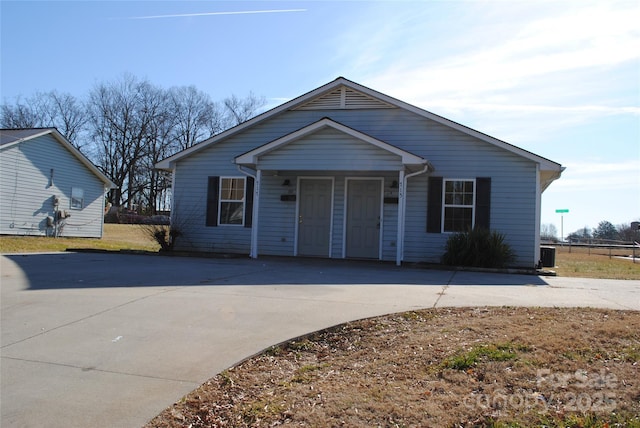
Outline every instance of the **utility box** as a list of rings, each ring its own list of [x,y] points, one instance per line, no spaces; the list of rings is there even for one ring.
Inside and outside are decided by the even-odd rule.
[[[542,263],[542,267],[555,267],[555,258],[556,248],[552,246],[542,246],[540,249],[540,259]]]

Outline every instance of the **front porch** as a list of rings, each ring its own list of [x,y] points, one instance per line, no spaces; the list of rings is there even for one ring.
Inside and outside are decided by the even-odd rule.
[[[328,119],[323,119],[313,124],[237,157],[235,161],[240,171],[254,179],[251,246],[250,257],[257,258],[259,254],[385,260],[394,261],[400,266],[403,258],[403,250],[407,180],[413,176],[427,173],[432,169],[426,160]]]

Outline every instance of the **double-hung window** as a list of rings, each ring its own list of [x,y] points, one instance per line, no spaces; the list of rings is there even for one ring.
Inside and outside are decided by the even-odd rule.
[[[443,232],[464,232],[473,228],[474,224],[475,194],[475,180],[454,180],[444,179],[444,186],[443,223]]]
[[[218,224],[223,225],[244,225],[245,191],[245,178],[232,178],[220,177],[219,206],[219,220]]]

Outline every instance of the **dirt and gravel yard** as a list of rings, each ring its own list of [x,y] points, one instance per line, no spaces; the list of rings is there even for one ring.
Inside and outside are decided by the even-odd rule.
[[[640,427],[640,312],[590,309],[492,308],[444,308],[396,314],[349,323],[274,347],[214,377],[152,420],[146,427],[263,427],[284,425],[297,426],[394,427],[436,426],[441,427],[615,427]]]

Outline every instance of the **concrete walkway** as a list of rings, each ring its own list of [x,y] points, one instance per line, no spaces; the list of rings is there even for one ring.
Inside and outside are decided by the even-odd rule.
[[[164,409],[214,375],[245,358],[281,341],[351,320],[419,308],[498,305],[521,306],[585,306],[640,310],[640,281],[596,280],[414,269],[383,264],[321,260],[275,259],[206,259],[91,253],[34,254],[1,256],[1,427],[140,427]]]

